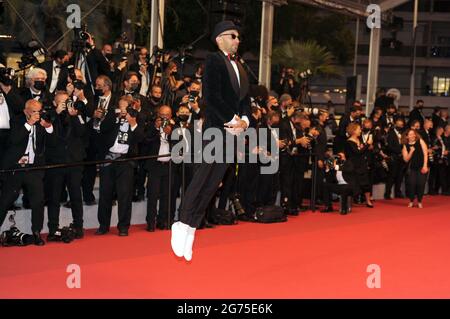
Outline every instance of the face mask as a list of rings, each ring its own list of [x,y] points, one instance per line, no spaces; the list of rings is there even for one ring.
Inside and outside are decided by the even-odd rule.
[[[34,88],[39,91],[41,91],[45,89],[45,82],[43,81],[35,81],[34,84]]]
[[[102,89],[96,89],[94,90],[95,92],[95,96],[103,96],[103,94],[104,94]]]
[[[190,91],[190,95],[193,97],[197,97],[199,94],[199,92],[197,91]]]
[[[154,102],[158,102],[162,99],[159,97],[153,97],[152,95],[152,99]]]
[[[366,133],[370,131],[372,129],[368,128],[363,128],[363,132]]]
[[[187,122],[189,118],[189,115],[180,115],[178,116],[181,122]]]
[[[138,83],[132,83],[131,85],[131,89],[132,91],[136,91],[138,89],[139,85]]]
[[[403,129],[403,127],[395,126],[397,127],[395,127],[397,131],[401,132]]]
[[[107,53],[106,55],[105,53],[105,57],[109,60],[111,60],[113,56],[111,53]]]
[[[275,122],[270,126],[274,128],[280,127],[279,126],[279,122]]]

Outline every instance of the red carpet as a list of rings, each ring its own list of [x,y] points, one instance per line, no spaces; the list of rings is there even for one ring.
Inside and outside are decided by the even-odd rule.
[[[0,248],[0,298],[450,298],[450,197],[425,197],[423,209],[407,209],[405,200],[377,201],[374,209],[355,207],[352,213],[346,216],[307,212],[284,223],[267,225],[242,222],[235,226],[219,226],[214,229],[198,231],[194,248],[193,262],[188,263],[175,257],[171,252],[169,231],[146,232],[143,226],[131,227],[130,237],[118,237],[115,229],[106,236],[96,237],[90,229],[84,239],[69,244],[49,243],[43,247],[30,246],[26,247]],[[81,268],[81,289],[69,289],[66,285],[67,274],[66,267],[70,264],[78,264]],[[369,289],[366,284],[368,264],[378,264],[381,268],[381,289]]]

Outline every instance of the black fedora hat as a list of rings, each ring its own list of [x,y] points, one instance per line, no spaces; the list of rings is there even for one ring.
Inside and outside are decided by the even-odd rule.
[[[213,31],[211,35],[211,39],[215,44],[215,41],[216,37],[222,33],[222,32],[230,30],[237,30],[238,32],[240,31],[240,27],[236,25],[235,25],[233,21],[225,20],[226,21],[222,21],[216,24]]]

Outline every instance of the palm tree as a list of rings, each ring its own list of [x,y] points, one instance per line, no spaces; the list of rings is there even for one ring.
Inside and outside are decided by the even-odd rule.
[[[309,70],[311,70],[313,75],[329,77],[338,77],[342,75],[342,70],[336,65],[334,57],[332,53],[312,40],[304,42],[295,41],[292,39],[283,44],[276,46],[273,51],[272,58],[272,63],[276,65],[281,65],[285,67],[292,67],[298,72]]]

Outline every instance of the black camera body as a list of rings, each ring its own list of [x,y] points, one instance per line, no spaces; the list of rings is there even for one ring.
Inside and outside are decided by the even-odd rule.
[[[13,79],[15,74],[15,70],[11,68],[0,67],[0,82],[7,86],[9,86],[13,84]]]
[[[22,233],[18,228],[13,226],[8,230],[4,231],[0,236],[0,241],[1,245],[6,247],[11,246],[26,246],[31,244],[35,241],[34,240],[33,236],[28,234]]]
[[[64,227],[55,231],[56,232],[52,234],[53,236],[52,241],[58,241],[66,243],[68,243],[72,242],[75,238],[75,232],[73,228],[69,227],[65,226],[67,227]]]
[[[56,111],[55,113],[53,109],[44,108],[44,109],[40,111],[40,118],[45,121],[49,123],[53,123],[56,118]]]
[[[85,104],[81,101],[80,100],[74,101],[70,98],[68,98],[65,102],[67,108],[72,108],[79,112],[81,112],[84,110],[85,106]]]
[[[127,106],[127,112],[131,117],[136,118],[138,117],[139,112],[135,109],[134,108],[129,106],[128,108]]]

